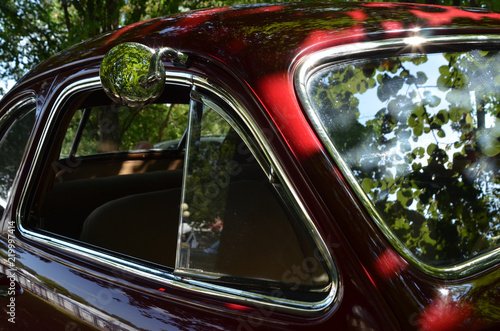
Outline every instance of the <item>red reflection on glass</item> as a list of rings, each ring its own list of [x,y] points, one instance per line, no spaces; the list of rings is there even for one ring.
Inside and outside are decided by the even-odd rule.
[[[472,314],[473,309],[471,304],[462,302],[455,302],[447,298],[440,298],[432,303],[424,310],[419,319],[418,323],[422,331],[440,331],[463,330],[467,330],[471,325],[466,325]]]
[[[376,268],[379,274],[384,277],[390,278],[402,271],[407,266],[407,262],[401,258],[398,254],[391,249],[387,249],[384,253],[379,256],[376,262]]]

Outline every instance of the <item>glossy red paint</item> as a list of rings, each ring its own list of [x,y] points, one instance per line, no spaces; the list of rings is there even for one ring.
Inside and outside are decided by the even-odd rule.
[[[161,22],[156,19],[149,19],[151,20],[136,23],[132,24],[120,29],[117,31],[111,34],[104,43],[105,45],[111,43],[117,38],[128,31],[134,29],[138,26],[143,25],[147,22],[157,22],[152,24],[149,27],[142,29],[142,33],[145,35],[156,27],[156,25],[160,24]]]
[[[174,26],[178,28],[177,33],[180,36],[187,33],[201,25],[206,22],[212,20],[222,13],[228,10],[228,8],[220,7],[222,8],[216,8],[192,13],[187,15],[179,20]]]
[[[300,202],[305,206],[339,269],[341,279],[338,300],[322,313],[312,316],[283,312],[272,307],[249,306],[166,284],[160,280],[147,279],[124,270],[118,271],[101,262],[90,261],[63,250],[37,243],[16,232],[18,267],[39,273],[40,279],[27,273],[25,277],[33,283],[33,298],[19,300],[28,307],[40,307],[49,296],[56,295],[62,300],[67,297],[105,319],[118,317],[134,327],[151,329],[170,328],[201,330],[307,329],[372,330],[451,330],[499,326],[484,306],[500,302],[498,291],[500,279],[498,272],[489,270],[469,278],[444,281],[424,274],[401,258],[375,224],[318,138],[298,101],[293,81],[294,72],[305,56],[324,48],[366,41],[413,36],[420,31],[426,35],[467,34],[483,31],[500,34],[500,15],[445,7],[371,3],[359,5],[304,4],[234,8],[226,7],[151,20],[126,27],[78,46],[40,65],[20,82],[0,103],[0,115],[4,114],[24,92],[31,91],[36,94],[38,118],[35,127],[34,141],[38,140],[49,120],[48,114],[60,92],[74,81],[97,76],[102,57],[113,46],[126,41],[138,41],[154,47],[173,47],[192,56],[194,64],[188,69],[174,68],[168,60],[164,61],[168,69],[196,74],[218,84],[235,96],[262,130],[277,160],[293,183]],[[46,316],[34,316],[41,329],[91,329],[76,312],[60,312],[56,306],[45,307]],[[18,179],[20,189],[28,178],[30,161],[34,159],[36,144],[32,145]],[[15,192],[5,212],[6,218],[15,219],[21,190]],[[53,288],[54,284],[71,284],[69,294],[63,295]],[[442,288],[459,293],[445,298],[435,295]],[[28,309],[19,311],[19,320],[34,318]],[[1,244],[3,252],[8,245],[5,229]]]
[[[398,255],[395,251],[391,249],[387,249],[376,261],[376,268],[381,276],[388,278],[396,277],[399,274],[407,267],[407,262]]]
[[[440,331],[463,330],[472,329],[474,325],[473,310],[473,305],[467,302],[457,301],[444,297],[445,298],[440,298],[431,303],[422,313],[418,321],[420,329],[424,331]]]
[[[424,19],[428,25],[435,26],[452,23],[452,21],[456,19],[467,18],[477,21],[484,19],[491,19],[496,20],[500,19],[500,14],[494,13],[479,13],[456,8],[440,7],[436,6],[435,8],[441,9],[442,13],[428,12],[421,10],[408,10],[417,17]]]
[[[264,13],[277,12],[285,9],[285,6],[281,5],[273,5],[271,6],[266,6],[249,9],[245,9],[240,11],[235,11],[229,12],[225,15],[226,19],[228,17],[241,17],[254,14]]]

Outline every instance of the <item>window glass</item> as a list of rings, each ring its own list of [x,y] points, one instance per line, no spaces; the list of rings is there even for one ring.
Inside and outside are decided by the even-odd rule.
[[[227,191],[232,169],[231,164],[233,157],[228,147],[221,145],[224,139],[231,128],[229,124],[213,110],[207,108],[193,112],[193,117],[189,140],[189,164],[186,182],[186,196],[183,206],[183,219],[181,227],[182,239],[184,249],[181,254],[181,266],[208,271],[216,271],[215,260],[220,242],[220,237],[223,227],[223,221],[227,197]]]
[[[324,67],[313,74],[307,84],[307,92],[314,112],[329,140],[381,218],[405,246],[419,259],[429,265],[440,267],[452,266],[498,247],[500,242],[500,162],[500,88],[500,57],[497,51],[474,50],[448,53],[414,54],[343,63]]]
[[[168,102],[149,105],[140,109],[124,107],[113,104],[98,91],[84,92],[73,98],[78,107],[68,103],[64,115],[73,117],[62,121],[67,123],[66,132],[59,131],[60,147],[58,159],[52,162],[44,179],[51,182],[39,186],[48,190],[40,192],[41,201],[37,204],[38,208],[32,212],[31,226],[65,237],[83,241],[111,251],[173,267],[175,262],[175,247],[177,240],[184,154],[184,148],[180,144],[187,127],[189,104]],[[189,100],[189,88],[182,87],[175,96],[177,101]],[[168,211],[170,222],[162,223],[165,219],[162,214],[167,208],[175,208]],[[169,232],[171,240],[159,237],[162,229]],[[162,194],[169,190],[173,191],[165,204]],[[146,220],[148,224],[138,228],[136,222]],[[143,241],[140,248],[129,243]],[[167,249],[169,254],[162,254]]]
[[[109,152],[159,149],[164,150],[177,149],[180,140],[187,126],[188,104],[154,104],[139,109],[135,108],[129,108],[116,105],[102,106],[81,109],[77,111],[72,119],[65,137],[61,153],[61,158],[69,157],[74,147],[73,155],[78,156],[92,155]],[[80,138],[76,132],[83,128],[83,133]],[[75,145],[75,136],[80,139]]]
[[[24,153],[29,136],[34,122],[35,116],[34,110],[30,109],[28,112],[24,111],[21,116],[13,122],[0,139],[0,210],[3,212],[13,181],[20,165],[21,160]]]
[[[205,275],[211,275],[220,280],[230,281],[235,286],[241,283],[246,291],[259,285],[265,288],[272,285],[258,282],[278,282],[283,295],[288,298],[314,301],[325,297],[330,280],[321,259],[314,253],[311,244],[305,237],[291,211],[283,203],[276,188],[271,184],[247,145],[225,120],[213,109],[207,106],[200,106],[191,113],[184,197],[182,207],[183,211],[178,266],[179,270]],[[300,278],[294,273],[297,267],[301,269]]]

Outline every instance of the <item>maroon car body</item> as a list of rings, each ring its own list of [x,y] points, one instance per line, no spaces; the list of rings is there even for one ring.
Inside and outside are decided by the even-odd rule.
[[[1,329],[74,330],[100,329],[113,330],[251,330],[256,329],[419,330],[452,330],[497,329],[500,325],[500,287],[498,222],[490,226],[496,233],[484,235],[490,246],[461,258],[449,257],[430,261],[424,255],[434,246],[441,247],[435,233],[421,238],[416,248],[410,247],[397,225],[384,226],[384,213],[370,197],[374,194],[375,179],[366,180],[356,177],[360,170],[347,161],[343,149],[328,141],[329,129],[322,130],[323,113],[314,114],[314,98],[302,81],[333,67],[362,66],[367,59],[390,66],[393,57],[404,53],[413,54],[442,53],[450,49],[460,52],[477,49],[491,54],[500,47],[500,14],[473,9],[384,3],[342,4],[323,3],[225,7],[148,20],[87,41],[53,57],[30,71],[0,102],[0,158],[9,153],[7,132],[28,116],[32,116],[25,130],[25,149],[16,168],[0,168],[12,176],[7,181],[8,192],[3,192],[0,250],[2,255],[3,288]],[[182,253],[176,252],[176,263],[163,268],[140,262],[143,257],[122,251],[84,239],[79,232],[86,217],[75,201],[85,206],[102,195],[101,205],[108,201],[110,186],[91,186],[107,175],[89,175],[89,171],[98,172],[121,157],[131,160],[170,158],[169,151],[154,149],[103,154],[95,159],[71,155],[62,163],[63,141],[75,110],[110,104],[100,87],[99,72],[103,57],[111,48],[126,42],[136,42],[153,48],[170,47],[189,56],[190,64],[181,66],[164,57],[167,84],[163,97],[166,104],[189,103],[184,94],[207,106],[207,98],[227,106],[231,124],[251,149],[270,181],[283,188],[283,198],[298,217],[298,225],[315,254],[291,263],[271,285],[218,278],[220,271],[199,275],[214,266],[180,268]],[[296,297],[294,293],[276,298],[269,291],[287,292],[279,286],[298,284],[318,269],[325,280]],[[141,234],[149,219],[145,206],[135,224],[124,222],[122,227],[137,227],[137,237],[122,240],[137,252],[152,239]],[[365,65],[365,75],[356,83],[381,84],[383,79],[369,73],[370,65]],[[412,176],[413,200],[404,200],[408,208],[418,210],[415,193],[419,184]],[[271,251],[286,246],[287,237],[279,238],[277,230]],[[249,207],[270,212],[268,205],[255,205],[251,192],[247,189]],[[229,268],[250,263],[251,255],[234,259]],[[491,197],[488,217],[494,220],[499,207]],[[419,206],[441,199],[437,195],[426,200],[420,195]],[[389,68],[385,77],[395,78],[403,71]],[[421,62],[400,60],[410,71]],[[187,242],[180,231],[178,249]],[[202,91],[202,97],[191,91],[193,86]],[[114,224],[113,237],[122,235]],[[75,184],[87,179],[90,187]],[[392,97],[383,97],[379,91],[379,99],[389,102]],[[391,209],[386,214],[397,214],[399,209]],[[62,184],[74,185],[65,192]],[[54,203],[49,199],[60,192]],[[437,66],[427,70],[444,70]],[[139,187],[135,182],[127,187]]]

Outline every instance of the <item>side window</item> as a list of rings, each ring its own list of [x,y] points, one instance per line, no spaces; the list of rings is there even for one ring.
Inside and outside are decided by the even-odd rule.
[[[288,299],[305,300],[305,292],[312,301],[325,296],[325,290],[330,280],[325,268],[318,259],[293,213],[283,202],[278,194],[279,190],[271,184],[248,146],[226,120],[211,107],[199,105],[191,114],[185,182],[178,266],[178,270],[184,273],[213,277],[217,276],[220,283],[231,283],[236,287],[249,288],[249,284],[259,284],[264,288],[274,287],[280,289],[282,295]],[[291,270],[306,263],[309,267],[304,269],[300,277],[292,277]]]
[[[500,187],[500,112],[499,101],[500,53],[495,50],[467,50],[464,44],[460,51],[420,54],[402,54],[396,57],[379,57],[363,60],[328,64],[313,72],[307,83],[307,98],[311,105],[310,115],[322,132],[325,143],[332,146],[332,151],[338,162],[345,165],[346,174],[373,211],[375,219],[406,247],[409,257],[433,268],[447,268],[466,267],[469,262],[500,247],[500,219],[499,215]]]
[[[162,218],[158,214],[164,204],[160,202],[156,205],[147,201],[142,205],[132,205],[116,210],[108,206],[127,198],[135,201],[132,196],[172,189],[178,190],[178,198],[174,201],[177,209],[180,202],[180,190],[182,183],[182,169],[185,152],[182,138],[187,127],[190,87],[177,86],[175,96],[163,103],[153,104],[139,109],[119,106],[113,103],[100,91],[82,91],[67,102],[61,120],[66,126],[65,130],[58,130],[53,146],[60,149],[54,152],[54,159],[43,177],[48,182],[40,186],[39,201],[32,212],[29,227],[74,240],[82,240],[96,246],[150,261],[151,252],[158,252],[159,247],[145,244],[143,250],[149,254],[137,254],[128,251],[135,247],[129,242],[147,241],[148,231],[155,231],[153,226],[147,228],[142,236],[135,236],[129,231],[137,226],[132,224],[138,220]],[[112,211],[113,216],[101,222],[108,209]],[[113,226],[116,221],[116,233],[110,233],[108,226]],[[173,267],[174,262],[160,260],[166,266]],[[173,235],[177,236],[176,224],[179,220],[175,217]]]
[[[0,158],[0,217],[3,212],[15,177],[20,165],[32,127],[34,123],[35,116],[34,105],[30,100],[27,105],[25,104],[21,106],[21,109],[15,111],[15,120],[6,122],[0,129]]]
[[[210,282],[210,286],[222,286],[271,296],[273,289],[279,289],[279,295],[286,300],[317,302],[325,300],[331,291],[332,280],[325,261],[320,255],[298,211],[290,201],[285,190],[277,182],[271,183],[263,168],[269,168],[257,145],[232,116],[231,109],[225,111],[208,98],[204,99],[210,106],[190,100],[191,86],[180,89],[172,98],[162,98],[162,102],[138,110],[110,105],[107,98],[99,99],[97,93],[74,97],[78,102],[72,118],[61,118],[67,129],[54,138],[60,148],[52,154],[57,158],[46,172],[51,181],[39,186],[38,198],[30,214],[30,228],[48,235],[71,241],[131,263],[142,270],[158,269],[175,274],[186,280],[195,279]],[[142,141],[148,141],[148,146],[136,147]]]

